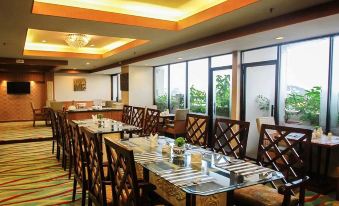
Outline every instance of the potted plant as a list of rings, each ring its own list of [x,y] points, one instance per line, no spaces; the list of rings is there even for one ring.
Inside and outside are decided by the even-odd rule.
[[[175,140],[174,144],[175,144],[173,148],[173,153],[178,156],[182,156],[185,152],[184,143],[185,145],[185,139],[183,137],[179,137]]]
[[[103,116],[104,118],[103,114],[97,114],[98,124],[99,127],[102,127],[103,125]]]

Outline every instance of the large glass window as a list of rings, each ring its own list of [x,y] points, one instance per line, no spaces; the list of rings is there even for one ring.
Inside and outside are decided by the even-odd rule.
[[[284,122],[286,124],[301,125],[311,127],[317,126],[319,125],[325,127],[326,123],[327,96],[328,90],[328,79],[329,57],[329,39],[326,38],[291,44],[282,46],[281,72],[280,109],[280,122]]]
[[[203,113],[203,114],[207,113],[207,104],[208,82],[208,59],[199,59],[201,60],[189,61],[188,64],[188,91],[189,93],[188,98],[189,108],[191,112],[196,113]]]
[[[223,55],[212,57],[211,60],[211,66],[212,68],[228,66],[232,65],[232,54],[225,54],[227,55]]]
[[[185,62],[183,63],[171,64],[170,67],[170,111],[173,112],[177,109],[185,108],[186,84],[186,64]]]
[[[335,135],[339,135],[339,83],[338,85],[339,79],[339,36],[338,36],[334,38],[333,53],[333,70],[332,77],[333,75],[332,83],[331,110],[331,129],[330,129]]]
[[[155,74],[154,72],[155,78],[155,103],[160,111],[164,111],[164,110],[168,109],[168,65],[164,65],[166,66],[155,67]]]

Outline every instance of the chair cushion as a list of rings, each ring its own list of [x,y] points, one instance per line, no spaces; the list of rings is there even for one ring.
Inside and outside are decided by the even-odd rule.
[[[235,190],[234,193],[234,198],[238,205],[245,206],[249,205],[262,206],[281,206],[284,196],[280,194],[273,188],[260,184],[252,186],[243,188]],[[298,204],[298,200],[296,197],[292,196],[290,206],[294,206]]]

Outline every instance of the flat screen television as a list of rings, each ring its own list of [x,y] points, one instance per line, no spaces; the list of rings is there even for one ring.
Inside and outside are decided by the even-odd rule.
[[[30,82],[7,82],[7,94],[30,94]]]

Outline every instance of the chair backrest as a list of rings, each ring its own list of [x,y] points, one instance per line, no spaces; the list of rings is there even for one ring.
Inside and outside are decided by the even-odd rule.
[[[187,109],[177,109],[175,113],[174,121],[175,120],[180,120],[178,121],[182,120],[186,120],[187,116],[187,115],[189,112],[189,110]]]
[[[30,105],[33,112],[34,112],[35,107],[34,106],[33,102],[30,102]]]
[[[124,105],[123,107],[122,122],[128,124],[132,123],[131,122],[132,117],[132,113],[133,107],[132,106]]]
[[[69,132],[68,124],[66,114],[66,112],[61,111],[57,111],[58,126],[59,134],[61,138],[62,144],[68,152],[71,151],[71,138]]]
[[[154,134],[158,133],[159,125],[159,123],[160,111],[156,109],[149,109],[149,107],[146,111],[145,124],[144,122],[143,134],[144,136],[148,136],[151,134],[155,135]]]
[[[213,141],[212,145],[216,152],[222,152],[224,155],[231,156],[242,159],[245,157],[247,144],[248,135],[250,123],[242,121],[226,119],[220,118],[215,119],[215,127],[214,132]]]
[[[84,149],[83,134],[80,133],[80,129],[79,126],[71,121],[69,123],[69,127],[70,133],[72,137],[73,141],[73,147],[74,155],[73,153],[74,165],[74,172],[77,178],[82,182],[84,182],[86,179],[86,162]],[[86,185],[82,185],[83,188]]]
[[[186,140],[188,143],[192,143],[192,144],[206,147],[208,143],[208,116],[204,115],[192,114],[187,114],[186,125]]]
[[[51,120],[51,124],[53,139],[56,140],[58,135],[58,125],[56,115],[54,111],[52,111],[54,110],[50,108],[46,108],[46,113],[47,113],[50,120]]]
[[[260,117],[256,118],[256,121],[258,133],[260,133],[261,129],[261,125],[264,124],[272,125],[276,125],[274,117],[268,116],[270,117]]]
[[[106,147],[108,163],[109,167],[109,171],[112,182],[112,186],[113,198],[114,205],[119,206],[125,205],[134,206],[140,205],[140,198],[136,170],[134,158],[133,151],[128,149],[123,146],[113,142],[105,138],[105,143]]]
[[[102,152],[101,152],[99,140],[96,134],[94,134],[86,128],[82,127],[81,130],[84,135],[84,145],[87,163],[88,183],[88,188],[89,198],[97,205],[102,205],[106,206],[107,204],[106,195],[113,195],[111,194],[106,194],[106,191],[104,183],[105,179],[104,175],[103,168]]]
[[[301,176],[305,176],[308,166],[310,151],[310,146],[312,135],[312,131],[307,129],[287,127],[282,126],[262,124],[261,129],[257,157],[258,164],[268,167],[281,172],[286,177],[282,180],[285,184]],[[269,144],[264,144],[264,140],[269,141]]]
[[[133,107],[133,109],[132,116],[130,124],[140,128],[143,128],[144,122],[145,108],[141,107]]]

